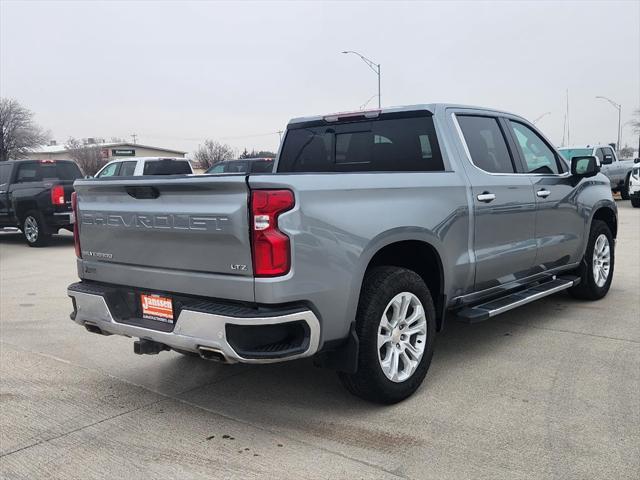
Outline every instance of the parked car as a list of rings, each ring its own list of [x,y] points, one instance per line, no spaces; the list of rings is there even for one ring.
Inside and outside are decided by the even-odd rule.
[[[496,110],[440,104],[425,105],[294,119],[289,123],[273,174],[238,174],[149,179],[141,186],[129,179],[109,181],[77,180],[76,213],[79,219],[75,237],[80,281],[67,287],[73,304],[72,318],[92,333],[133,336],[136,354],[153,354],[167,349],[228,363],[270,363],[313,356],[317,364],[338,370],[346,388],[365,399],[385,403],[399,402],[420,386],[431,362],[436,332],[443,329],[450,314],[468,322],[479,322],[565,289],[579,299],[598,300],[607,294],[613,277],[617,213],[607,177],[599,173],[595,156],[573,157],[570,171],[549,141],[526,119]]]
[[[73,230],[74,216],[71,206],[71,196],[74,180],[82,177],[82,173],[76,163],[70,160],[11,160],[0,163],[0,228],[15,227],[21,229],[29,246],[38,247],[46,245],[52,234],[58,233],[60,229]]]
[[[591,146],[587,145],[586,147],[563,147],[558,150],[569,163],[573,156],[593,155],[597,157],[601,165],[601,170],[610,180],[612,192],[619,192],[623,200],[629,200],[629,181],[631,170],[634,165],[634,161],[630,159],[620,160],[612,147],[608,145],[597,145]]]
[[[629,194],[631,201],[632,206],[636,208],[640,208],[640,163],[636,163],[632,170],[629,183]]]
[[[205,174],[226,173],[269,173],[273,171],[274,162],[274,158],[252,158],[248,159],[241,159],[221,162],[206,170]]]
[[[97,172],[95,178],[157,175],[193,174],[193,170],[190,163],[187,159],[181,158],[149,157],[135,157],[131,158],[114,160],[108,163]]]

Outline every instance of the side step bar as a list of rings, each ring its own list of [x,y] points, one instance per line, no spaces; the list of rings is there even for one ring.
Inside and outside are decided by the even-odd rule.
[[[483,321],[508,311],[569,288],[579,283],[580,279],[579,277],[564,276],[566,277],[556,278],[529,288],[494,299],[485,303],[462,309],[457,312],[458,319],[468,323],[475,323]]]

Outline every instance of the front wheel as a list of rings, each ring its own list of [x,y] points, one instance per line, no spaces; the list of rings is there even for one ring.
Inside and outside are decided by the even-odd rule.
[[[613,276],[615,256],[615,246],[612,234],[607,224],[603,221],[593,220],[586,251],[580,266],[577,272],[581,279],[579,284],[569,289],[569,293],[576,298],[590,300],[597,300],[602,298],[606,295],[610,288]]]
[[[629,190],[630,177],[629,175],[625,178],[624,182],[619,191],[620,191],[621,199],[624,200],[628,200],[630,199]]]
[[[32,247],[40,247],[46,245],[49,241],[52,235],[46,233],[44,223],[42,220],[42,216],[37,211],[29,211],[23,220],[22,225],[22,230],[28,245]]]
[[[359,341],[358,368],[355,374],[340,373],[340,378],[347,389],[355,395],[373,402],[387,404],[397,403],[414,393],[421,384],[429,368],[433,352],[435,329],[435,310],[431,294],[420,276],[408,269],[396,267],[376,267],[366,274],[360,299],[356,321],[356,331]]]
[[[636,196],[631,198],[631,203],[634,208],[640,208],[640,196]]]

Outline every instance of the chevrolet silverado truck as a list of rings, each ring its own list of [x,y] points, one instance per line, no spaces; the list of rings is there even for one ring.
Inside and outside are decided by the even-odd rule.
[[[71,204],[74,180],[82,177],[81,171],[75,162],[68,160],[11,160],[0,163],[0,228],[15,227],[21,229],[28,245],[34,247],[41,247],[48,243],[52,234],[58,233],[61,229],[72,231],[74,220]]]
[[[612,192],[619,192],[623,200],[629,200],[629,185],[631,172],[634,166],[634,160],[630,159],[619,159],[614,149],[609,145],[588,145],[585,147],[568,147],[560,148],[559,151],[569,163],[573,156],[578,156],[591,155],[596,156],[601,166],[601,172],[609,178],[611,186]]]
[[[79,281],[67,287],[73,304],[72,319],[92,333],[133,337],[135,354],[155,354],[168,349],[222,362],[259,364],[314,357],[315,364],[336,370],[348,390],[362,398],[379,403],[395,403],[412,394],[422,383],[432,359],[435,336],[451,317],[473,324],[563,290],[583,300],[600,300],[609,289],[613,277],[617,213],[607,178],[599,172],[595,156],[573,157],[570,170],[548,140],[526,119],[497,110],[442,104],[424,105],[293,119],[289,124],[272,173],[77,180],[75,184],[75,240]]]

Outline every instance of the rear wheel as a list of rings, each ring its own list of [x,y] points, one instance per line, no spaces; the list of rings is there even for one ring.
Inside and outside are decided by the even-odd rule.
[[[573,296],[577,298],[589,300],[597,300],[604,297],[607,293],[610,287],[613,275],[614,267],[615,253],[613,237],[607,223],[595,219],[592,223],[590,234],[586,251],[578,271],[581,280],[578,285],[569,289],[569,293]]]
[[[22,224],[22,230],[28,245],[32,247],[40,247],[46,245],[49,241],[52,235],[46,233],[41,214],[36,211],[30,211],[24,218]]]
[[[435,332],[435,310],[430,292],[421,277],[411,270],[397,267],[376,267],[366,274],[356,320],[356,330],[359,341],[358,369],[355,374],[339,373],[342,382],[351,393],[372,402],[387,404],[399,402],[414,393],[421,384],[427,372],[432,358]]]

